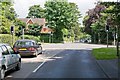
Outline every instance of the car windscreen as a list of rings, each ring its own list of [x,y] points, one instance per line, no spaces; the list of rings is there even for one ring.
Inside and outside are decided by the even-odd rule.
[[[19,41],[15,43],[15,46],[33,46],[34,44],[34,42],[30,41]]]

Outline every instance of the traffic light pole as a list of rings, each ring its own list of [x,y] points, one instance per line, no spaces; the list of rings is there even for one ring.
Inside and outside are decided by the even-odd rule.
[[[12,46],[14,43],[14,26],[11,26],[10,29],[12,37]]]
[[[22,35],[24,41],[24,29],[22,29]]]
[[[116,41],[116,45],[117,51],[117,55],[119,58],[119,29],[117,25],[116,29],[117,27],[117,32],[116,36],[117,34]]]
[[[106,25],[106,29],[107,37],[107,49],[108,47],[109,36],[108,32],[109,34],[109,25]]]
[[[12,31],[11,35],[12,33],[12,46],[14,43],[14,32]]]
[[[116,30],[116,36],[117,34],[116,39],[116,47],[117,51],[118,63],[118,80],[120,80],[120,59],[119,46],[119,37],[120,39],[119,32],[119,27],[117,23]],[[117,0],[116,4],[117,10],[118,8],[118,3],[120,6],[119,0]],[[116,15],[118,18],[118,14],[116,10]]]
[[[108,37],[109,39],[108,34],[108,30],[106,31],[107,33],[107,49],[108,47]]]

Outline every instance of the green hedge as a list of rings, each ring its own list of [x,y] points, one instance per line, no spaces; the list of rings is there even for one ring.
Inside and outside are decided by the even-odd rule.
[[[12,35],[8,34],[0,34],[0,43],[6,43],[11,45],[12,46],[13,45],[12,42]],[[20,38],[17,38],[19,37],[14,36],[14,38],[13,43]]]
[[[24,35],[24,39],[30,39],[34,40],[38,42],[42,42],[40,40],[40,36],[36,37],[37,36],[28,35]],[[20,39],[22,39],[22,36],[20,36]]]

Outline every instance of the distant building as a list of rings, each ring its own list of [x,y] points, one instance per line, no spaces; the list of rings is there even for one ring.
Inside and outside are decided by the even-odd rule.
[[[46,22],[45,18],[20,18],[18,19],[26,23],[27,27],[26,25],[26,29],[28,29],[28,26],[31,24],[37,24],[41,26],[42,26],[42,30],[41,28],[40,33],[51,33],[52,31],[53,30],[45,26]]]

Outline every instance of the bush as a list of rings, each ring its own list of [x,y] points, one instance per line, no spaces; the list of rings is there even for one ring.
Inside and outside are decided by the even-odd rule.
[[[30,39],[34,40],[38,42],[40,42],[40,36],[38,37],[30,35],[24,35],[24,39]],[[22,40],[22,35],[20,37]]]
[[[48,34],[41,34],[41,39],[40,39],[42,42],[49,43],[49,39],[50,41],[49,36]]]
[[[12,42],[12,35],[8,34],[0,34],[0,43],[6,43],[11,45],[12,46],[13,45]],[[14,42],[13,43],[20,38],[17,38],[19,37],[14,36]]]

